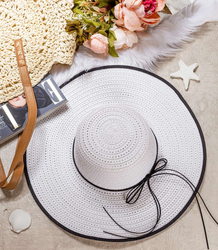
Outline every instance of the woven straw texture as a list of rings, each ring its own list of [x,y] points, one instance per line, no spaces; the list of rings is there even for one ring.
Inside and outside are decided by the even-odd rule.
[[[168,167],[179,171],[192,181],[196,187],[202,177],[203,170],[204,154],[202,143],[202,139],[195,121],[184,103],[171,87],[161,80],[149,74],[136,70],[125,68],[109,68],[86,73],[65,85],[62,90],[68,100],[67,107],[63,107],[52,114],[39,123],[36,128],[26,154],[27,175],[30,186],[36,200],[51,219],[64,229],[81,236],[97,239],[117,240],[124,239],[103,232],[104,230],[115,234],[136,238],[141,236],[128,233],[117,226],[104,211],[103,206],[107,209],[110,214],[124,227],[130,230],[138,232],[151,228],[154,224],[157,216],[154,202],[146,184],[138,201],[134,205],[126,204],[124,198],[127,191],[114,192],[102,190],[88,183],[78,172],[74,164],[72,153],[73,143],[78,126],[93,109],[102,107],[102,105],[120,105],[133,109],[142,116],[156,135],[159,149],[158,158],[165,157],[168,161]],[[150,180],[151,186],[161,205],[162,216],[155,230],[157,232],[170,223],[179,215],[191,198],[193,193],[188,185],[175,176],[164,175],[156,176]]]
[[[76,135],[75,140],[74,155],[76,164],[79,171],[86,179],[95,185],[102,188],[112,190],[120,190],[129,188],[140,182],[150,171],[154,164],[157,153],[157,147],[154,135],[142,116],[133,110],[119,105],[108,105],[95,110],[90,113],[79,126]]]
[[[51,68],[53,64],[59,63],[64,64],[72,64],[75,48],[75,39],[74,35],[70,35],[65,32],[65,19],[72,17],[71,4],[66,0],[14,0],[16,1],[8,0],[4,1],[0,1],[0,75],[1,80],[0,85],[0,103],[7,101],[12,98],[22,94],[23,90],[17,65],[14,46],[14,40],[22,37],[24,50],[32,85],[35,86],[48,72]]]

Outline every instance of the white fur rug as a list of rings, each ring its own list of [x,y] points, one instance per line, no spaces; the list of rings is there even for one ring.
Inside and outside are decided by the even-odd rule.
[[[106,65],[128,65],[140,67],[148,70],[153,71],[159,61],[172,56],[179,50],[182,48],[183,44],[192,40],[193,40],[192,33],[197,31],[204,23],[212,21],[218,21],[218,0],[197,0],[192,4],[188,5],[183,10],[172,16],[163,20],[160,24],[155,27],[147,29],[145,32],[138,32],[139,41],[137,45],[130,49],[118,51],[119,58],[114,58],[110,56],[106,57],[94,53],[83,46],[76,52],[73,64],[71,66],[61,65],[55,65],[50,72],[53,76],[55,80],[59,85],[68,80],[81,71],[91,69],[89,68]]]

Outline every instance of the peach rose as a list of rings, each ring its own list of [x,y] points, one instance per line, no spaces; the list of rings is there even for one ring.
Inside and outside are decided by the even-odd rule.
[[[132,8],[136,8],[140,6],[142,4],[142,0],[125,0],[125,4],[128,9]]]
[[[119,20],[115,20],[114,18],[113,22],[119,26],[122,26],[126,28],[131,31],[139,31],[144,29],[142,28],[141,27],[141,22],[135,11],[133,9],[129,9],[123,6],[121,5],[123,4],[119,4],[115,6],[114,11],[115,17]]]
[[[107,37],[100,34],[95,34],[91,36],[89,40],[85,41],[83,44],[85,47],[90,48],[93,52],[101,54],[104,54],[106,57],[108,54],[108,41]]]
[[[141,21],[139,17],[137,15],[135,11],[130,9],[131,10],[127,9],[129,8],[123,7],[124,19],[124,27],[131,31],[139,31],[144,29],[142,28],[141,27]]]
[[[120,3],[118,4],[114,7],[114,14],[117,19],[122,19],[123,17],[123,5]]]
[[[139,6],[139,7],[134,9],[135,12],[139,18],[143,18],[145,15],[145,10],[143,5]]]
[[[157,13],[157,11],[161,11],[164,8],[166,0],[125,0],[120,3],[114,7],[114,14],[117,20],[113,20],[113,22],[119,26],[125,27],[127,29],[131,31],[141,31],[146,29],[148,25],[156,24],[160,21],[160,17]]]

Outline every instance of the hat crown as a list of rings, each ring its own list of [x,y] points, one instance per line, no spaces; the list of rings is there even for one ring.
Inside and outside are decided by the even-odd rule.
[[[77,131],[76,136],[74,152],[75,161],[78,169],[82,176],[93,184],[106,189],[115,190],[126,189],[138,183],[149,172],[155,161],[157,151],[155,138],[150,128],[143,118],[135,111],[123,106],[117,106],[113,105],[99,108],[91,112],[80,124]]]

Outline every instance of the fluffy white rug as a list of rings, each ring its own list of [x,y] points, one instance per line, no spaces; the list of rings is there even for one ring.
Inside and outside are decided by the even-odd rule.
[[[152,71],[154,70],[157,63],[165,58],[172,56],[179,50],[181,49],[183,44],[192,40],[193,38],[192,33],[197,31],[204,23],[212,21],[218,21],[218,0],[196,0],[194,3],[187,6],[181,11],[174,15],[168,18],[163,20],[160,24],[155,27],[147,29],[145,32],[138,32],[139,41],[137,45],[130,49],[118,51],[119,58],[114,58],[110,56],[106,57],[94,53],[90,50],[82,46],[80,48],[76,53],[72,66],[58,65],[53,66],[51,73],[58,84],[59,85],[68,80],[78,73],[83,70],[87,70],[93,67],[108,65],[130,65],[140,67]]]

